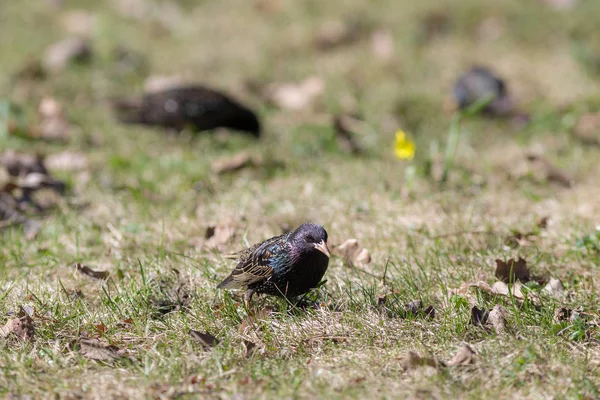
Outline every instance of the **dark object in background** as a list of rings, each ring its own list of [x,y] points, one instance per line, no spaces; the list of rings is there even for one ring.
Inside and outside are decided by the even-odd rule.
[[[474,66],[468,71],[462,74],[459,78],[454,87],[454,94],[456,102],[461,110],[467,108],[479,100],[489,97],[490,101],[483,109],[484,113],[497,116],[505,116],[509,114],[513,111],[513,102],[507,91],[505,82],[500,78],[493,74],[488,68],[480,66]]]
[[[214,90],[200,86],[180,86],[157,92],[149,93],[138,99],[116,99],[112,103],[120,122],[160,126],[180,130],[190,125],[198,131],[210,130],[219,127],[224,127],[247,132],[257,137],[260,136],[260,123],[255,113],[226,95]]]
[[[292,297],[302,295],[319,284],[328,266],[330,254],[327,244],[328,234],[322,226],[306,222],[291,233],[274,237],[247,249],[240,253],[238,263],[232,273],[216,287],[227,289],[246,289],[244,301],[248,310],[250,306],[250,301],[254,293],[262,293],[275,296]]]

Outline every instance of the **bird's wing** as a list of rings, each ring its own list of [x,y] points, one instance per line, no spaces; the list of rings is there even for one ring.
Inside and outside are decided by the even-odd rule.
[[[270,264],[274,254],[280,250],[285,244],[287,235],[275,237],[242,251],[239,256],[239,260],[237,265],[230,275],[222,282],[218,286],[218,288],[227,288],[231,289],[240,288],[244,288],[254,283],[267,279],[273,275],[273,269]]]

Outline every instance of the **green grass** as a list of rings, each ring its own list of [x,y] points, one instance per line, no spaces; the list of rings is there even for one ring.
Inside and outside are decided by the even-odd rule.
[[[25,119],[33,124],[40,97],[50,94],[62,103],[74,128],[68,144],[47,143],[0,135],[0,148],[49,154],[67,150],[85,151],[90,161],[89,179],[79,173],[56,172],[70,185],[67,194],[43,220],[43,229],[34,241],[14,229],[0,235],[0,326],[26,306],[35,310],[33,340],[0,339],[0,395],[42,398],[234,398],[597,398],[600,394],[597,300],[600,256],[596,226],[600,220],[598,149],[580,143],[570,133],[581,114],[598,110],[600,81],[573,46],[593,48],[600,3],[582,0],[580,6],[567,12],[551,11],[537,2],[460,0],[445,8],[436,1],[229,1],[177,2],[173,12],[155,0],[141,21],[121,15],[111,1],[89,2],[72,0],[57,10],[38,0],[0,3],[0,96],[23,106]],[[255,306],[274,310],[245,331],[239,329],[248,316],[238,296],[214,289],[234,265],[222,256],[308,220],[324,224],[333,246],[355,237],[371,253],[372,263],[355,269],[334,256],[326,275],[327,283],[309,295],[319,306],[302,311],[274,298],[256,298]],[[120,44],[145,55],[152,75],[178,75],[227,90],[259,110],[266,129],[259,143],[238,134],[174,135],[117,123],[104,102],[111,96],[141,92],[146,72],[118,70],[110,54]],[[453,166],[443,186],[426,171],[440,169],[453,115],[444,111],[454,78],[472,63],[486,63],[503,75],[532,121],[523,128],[506,121],[471,117],[463,121]],[[96,17],[92,37],[95,53],[90,65],[77,65],[28,87],[14,79],[14,74],[24,63],[67,34],[61,23],[65,11],[86,8]],[[557,300],[540,292],[540,305],[472,290],[460,297],[449,293],[466,282],[494,282],[495,260],[522,256],[535,274],[561,279],[568,295]],[[396,52],[388,62],[373,57],[369,36],[348,47],[320,53],[312,45],[314,33],[323,22],[355,13],[371,26],[391,31]],[[246,81],[298,81],[314,74],[323,78],[327,89],[311,110],[292,112],[265,105],[245,88]],[[366,126],[360,137],[367,154],[350,157],[337,145],[329,114],[349,108],[363,116]],[[448,361],[464,342],[478,353],[477,363],[468,367],[402,369],[401,358],[411,350]],[[539,178],[525,161],[526,149],[542,148],[546,158],[574,175],[575,184],[570,190]],[[500,303],[509,311],[506,335],[469,324],[472,304],[489,309]],[[265,166],[217,176],[210,171],[211,162],[244,150],[263,158]],[[94,361],[79,353],[80,337],[96,337],[121,349],[118,360]],[[417,141],[417,155],[411,163],[393,158],[394,131],[401,126]],[[423,17],[436,11],[448,14],[449,31],[423,42]],[[236,236],[217,250],[204,246],[206,227],[217,224],[233,226]],[[404,304],[417,299],[436,308],[435,318],[404,315]],[[591,321],[556,322],[552,319],[559,306],[591,314]],[[107,281],[94,280],[74,270],[75,261],[111,273]],[[221,342],[208,351],[189,335],[191,329],[212,334]],[[504,243],[513,230],[535,233],[528,244],[514,248]],[[480,34],[483,20],[501,27],[497,38]],[[412,163],[418,173],[409,191],[406,187],[404,169]],[[265,13],[254,3],[279,4],[280,11]],[[550,217],[547,229],[534,228],[540,217]],[[243,341],[257,345],[248,355]],[[175,309],[163,316],[160,307]],[[385,295],[385,308],[377,303]]]

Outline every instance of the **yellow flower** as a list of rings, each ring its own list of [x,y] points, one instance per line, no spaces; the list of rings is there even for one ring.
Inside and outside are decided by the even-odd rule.
[[[395,146],[395,154],[397,158],[402,159],[413,159],[415,152],[415,144],[412,140],[408,139],[406,133],[402,130],[396,131]]]

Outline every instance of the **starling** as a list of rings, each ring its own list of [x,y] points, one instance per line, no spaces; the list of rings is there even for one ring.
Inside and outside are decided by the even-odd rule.
[[[483,111],[488,114],[493,115],[507,115],[513,110],[513,102],[507,91],[505,83],[503,80],[493,74],[487,67],[475,66],[461,75],[455,85],[454,90],[454,95],[460,109],[465,109],[479,100],[489,97],[489,103],[484,107]]]
[[[141,99],[118,99],[112,102],[118,118],[121,122],[160,126],[177,130],[182,130],[189,125],[199,131],[211,130],[220,127],[224,127],[247,132],[257,137],[260,135],[260,123],[255,113],[223,93],[198,85],[174,87],[160,91],[145,94]]]
[[[322,226],[310,223],[305,223],[292,232],[271,238],[240,252],[238,263],[232,273],[218,285],[218,288],[233,289],[245,289],[244,303],[249,310],[250,301],[254,293],[265,294],[284,297],[294,297],[306,293],[320,282],[328,266],[330,254],[327,244],[328,234]]]

